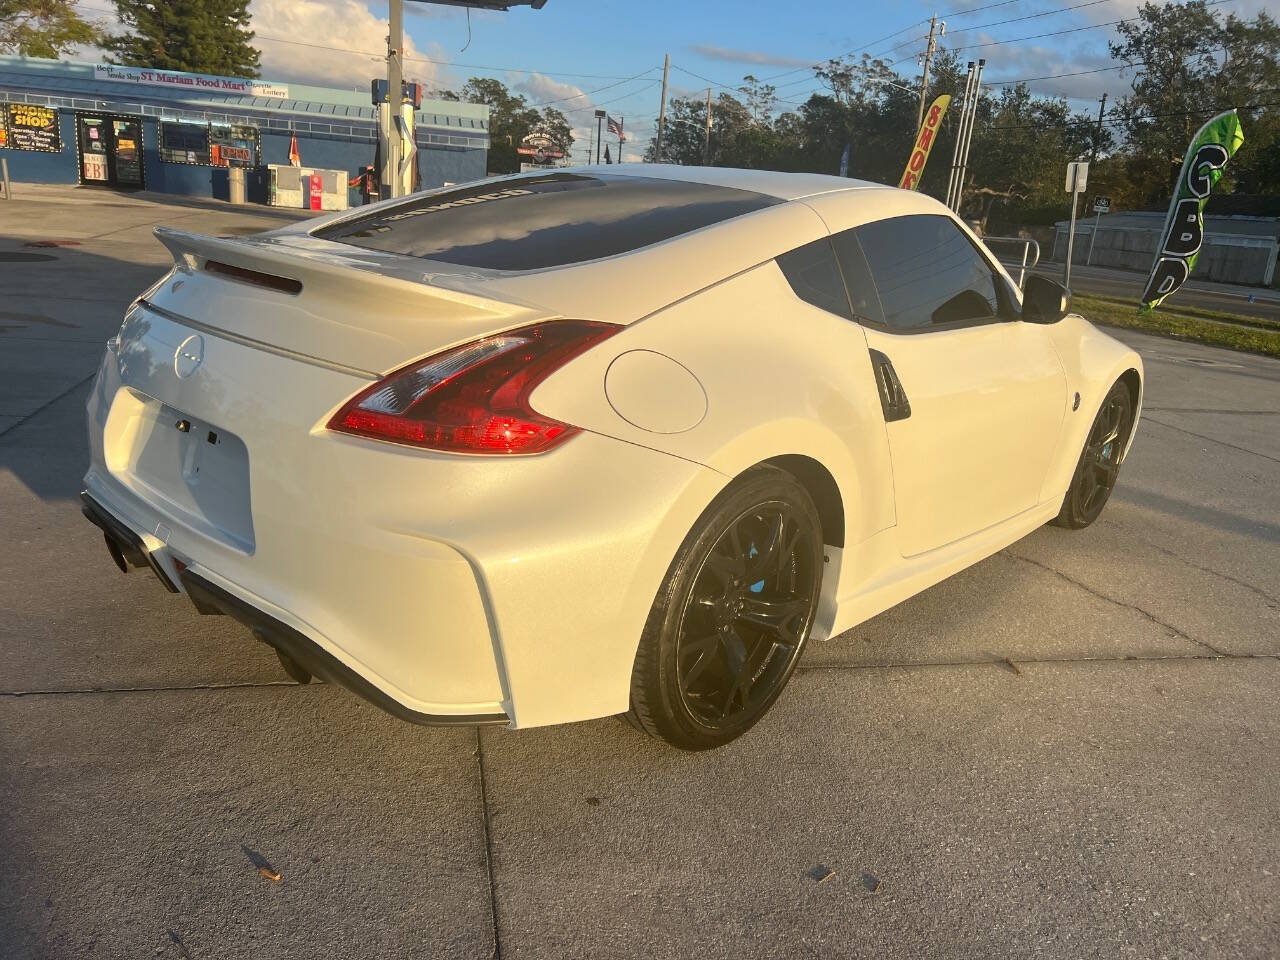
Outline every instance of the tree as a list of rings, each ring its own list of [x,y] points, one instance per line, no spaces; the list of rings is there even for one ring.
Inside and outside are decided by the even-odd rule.
[[[1051,209],[1061,205],[1061,176],[1065,161],[1089,158],[1094,148],[1097,124],[1092,118],[1071,112],[1065,100],[1033,97],[1025,84],[1003,89],[997,99],[983,98],[979,105],[979,117],[971,150],[969,204],[964,211],[985,224],[998,204],[1011,208]],[[1097,143],[1102,150],[1109,146],[1109,135],[1104,131],[1104,141]]]
[[[534,132],[544,135],[567,156],[574,142],[571,125],[564,113],[552,107],[546,107],[540,112],[522,96],[511,91],[501,81],[491,78],[472,77],[459,92],[447,90],[435,90],[431,95],[440,99],[488,105],[489,109],[489,145],[487,169],[489,173],[512,173],[520,170],[521,157],[516,150],[527,135]]]
[[[571,150],[575,139],[572,132],[572,128],[565,114],[553,107],[548,106],[543,108],[541,116],[534,127],[534,131],[547,137],[556,148],[564,153],[566,157],[570,156]]]
[[[244,77],[259,76],[260,54],[251,44],[254,34],[250,27],[249,0],[115,0],[119,17],[129,32],[107,38],[103,46],[114,54],[113,62],[127,65]]]
[[[1247,143],[1239,156],[1228,167],[1220,192],[1244,185],[1251,193],[1274,193],[1280,186],[1280,159],[1277,155],[1278,117],[1275,91],[1280,85],[1280,28],[1264,10],[1251,22],[1232,15],[1225,20],[1202,0],[1176,5],[1143,4],[1136,19],[1117,25],[1118,39],[1110,44],[1112,56],[1134,66],[1130,95],[1122,99],[1115,111],[1126,139],[1127,169],[1144,204],[1157,208],[1167,203],[1191,139],[1201,124],[1216,112],[1234,107],[1240,108]]]
[[[0,53],[16,54],[20,56],[55,59],[68,52],[78,45],[95,45],[100,39],[97,28],[81,17],[75,8],[74,0],[0,0]]]

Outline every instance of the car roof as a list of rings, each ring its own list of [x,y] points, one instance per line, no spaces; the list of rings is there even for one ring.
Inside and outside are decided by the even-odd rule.
[[[868,181],[814,173],[794,173],[749,169],[642,163],[624,163],[620,164],[580,166],[562,169],[576,173],[594,173],[655,179],[679,180],[751,191],[787,201],[838,191],[857,190],[886,190],[894,188]]]

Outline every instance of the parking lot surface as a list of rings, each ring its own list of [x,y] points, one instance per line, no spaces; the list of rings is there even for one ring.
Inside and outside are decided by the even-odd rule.
[[[0,956],[5,957],[1093,957],[1277,957],[1280,940],[1280,361],[1121,332],[1145,357],[1148,389],[1138,440],[1103,519],[1083,533],[1045,527],[999,554],[845,634],[812,647],[778,705],[755,730],[723,750],[690,756],[667,748],[614,719],[536,730],[414,728],[331,686],[288,683],[273,654],[227,618],[201,617],[139,570],[121,577],[76,501],[87,460],[83,405],[97,362],[128,301],[161,273],[168,258],[150,231],[162,223],[219,235],[280,225],[280,215],[155,197],[48,188],[0,206],[0,744]]]

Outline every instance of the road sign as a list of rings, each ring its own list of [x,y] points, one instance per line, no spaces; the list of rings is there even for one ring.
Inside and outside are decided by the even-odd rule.
[[[1063,285],[1069,287],[1074,244],[1078,199],[1080,193],[1086,188],[1087,184],[1089,163],[1084,161],[1069,162],[1066,169],[1065,190],[1071,194],[1071,208],[1068,233]]]
[[[1093,209],[1096,214],[1105,214],[1109,213],[1111,202],[1111,197],[1098,195],[1094,197],[1093,205]]]
[[[1088,177],[1089,161],[1069,162],[1066,171],[1065,185],[1064,190],[1069,193],[1073,192],[1080,192],[1086,189]]]

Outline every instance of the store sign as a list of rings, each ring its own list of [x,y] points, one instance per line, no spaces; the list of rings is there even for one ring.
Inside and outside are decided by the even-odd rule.
[[[57,110],[50,107],[20,103],[8,103],[6,109],[8,124],[7,146],[12,149],[51,152],[61,152]]]
[[[100,64],[93,67],[95,80],[184,89],[198,91],[229,93],[286,99],[289,95],[287,85],[260,82],[255,80],[105,64]]]
[[[85,153],[82,157],[84,176],[85,181],[107,181],[109,177],[106,155],[101,153]]]
[[[536,164],[547,164],[552,160],[563,159],[565,154],[548,135],[540,132],[533,132],[524,137],[516,151],[520,155],[533,157]]]
[[[0,149],[6,148],[8,144],[7,110],[0,103]]]

